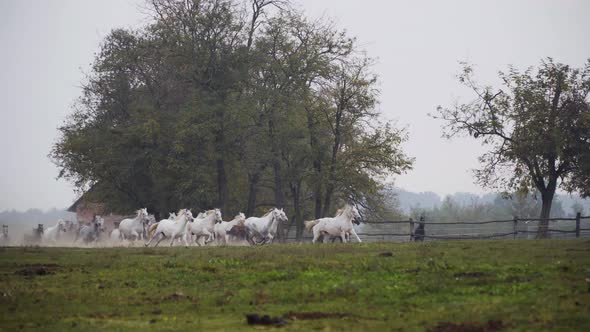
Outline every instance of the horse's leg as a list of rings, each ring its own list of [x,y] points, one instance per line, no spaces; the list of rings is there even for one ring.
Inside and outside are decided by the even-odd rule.
[[[340,238],[342,243],[347,243],[346,234],[346,232],[345,231],[341,231],[340,234]]]
[[[249,233],[249,231],[246,235],[246,239],[250,245],[255,245],[255,244],[252,234]]]
[[[183,233],[182,240],[184,240],[185,246],[188,247],[189,247],[189,242],[187,240],[187,234],[185,233],[184,235]]]
[[[131,237],[130,238],[130,242],[133,242],[138,240],[139,239],[139,235],[136,231],[132,231]]]
[[[145,247],[148,247],[154,239],[156,237],[157,233],[154,233],[150,239],[146,244],[145,242]],[[121,234],[123,237],[124,240],[124,236],[121,232]]]
[[[357,234],[355,230],[353,229],[355,228],[353,228],[350,233],[352,233],[356,238],[359,243],[361,243],[362,242],[360,238]]]
[[[175,233],[174,232],[171,236],[170,248],[171,247],[172,247],[177,237],[176,238],[177,234]]]
[[[156,243],[154,247],[157,247],[161,241],[162,241],[166,238],[165,237],[164,233],[160,232],[161,233],[156,233],[156,236],[160,236],[159,240]]]
[[[314,238],[313,236],[312,243],[316,244],[315,243],[319,240],[321,234],[320,233],[322,232],[316,231],[315,226],[313,229]]]

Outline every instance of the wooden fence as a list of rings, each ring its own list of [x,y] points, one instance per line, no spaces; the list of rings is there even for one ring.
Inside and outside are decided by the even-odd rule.
[[[357,228],[357,233],[363,242],[400,242],[423,241],[459,240],[494,239],[530,239],[535,238],[538,231],[538,226],[541,219],[515,217],[511,219],[503,220],[440,222],[427,220],[423,217],[418,221],[411,219],[407,220],[395,221],[366,222]],[[578,213],[575,218],[548,218],[549,225],[547,232],[550,238],[561,238],[590,237],[590,216],[582,216]],[[290,226],[286,242],[294,242],[295,228]],[[311,241],[312,235],[308,232],[304,232],[303,242]]]

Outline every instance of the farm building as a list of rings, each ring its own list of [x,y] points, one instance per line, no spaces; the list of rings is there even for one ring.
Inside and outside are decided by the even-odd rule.
[[[115,213],[109,212],[105,204],[101,202],[97,202],[89,198],[87,194],[93,190],[91,189],[85,193],[72,204],[66,211],[76,213],[76,219],[79,224],[87,224],[91,223],[95,216],[100,214],[104,219],[104,227],[106,228],[106,232],[110,233],[121,220],[130,217],[129,215],[120,215]]]

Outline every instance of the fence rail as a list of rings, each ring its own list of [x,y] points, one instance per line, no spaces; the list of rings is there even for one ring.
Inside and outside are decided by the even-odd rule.
[[[518,218],[499,220],[473,221],[458,221],[444,222],[428,221],[423,217],[419,220],[377,221],[364,223],[357,233],[362,240],[367,242],[384,241],[394,241],[398,242],[419,241],[462,240],[493,239],[509,239],[534,238],[539,232],[539,223],[544,219],[534,218]],[[590,216],[582,216],[578,213],[575,218],[551,218],[545,219],[550,227],[544,230],[552,238],[577,237],[590,237]],[[302,241],[312,240],[309,233],[303,235]],[[296,241],[295,237],[287,237],[287,242]],[[290,228],[288,234],[294,234]]]

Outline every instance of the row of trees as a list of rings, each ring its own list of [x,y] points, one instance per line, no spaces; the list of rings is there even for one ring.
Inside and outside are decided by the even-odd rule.
[[[382,120],[376,110],[379,94],[376,77],[371,69],[372,61],[362,51],[355,40],[326,20],[311,21],[291,7],[287,0],[152,0],[149,7],[153,14],[152,22],[140,30],[114,30],[103,42],[84,85],[83,94],[67,122],[60,129],[62,135],[49,155],[60,169],[60,176],[74,181],[83,192],[92,187],[91,194],[115,210],[128,211],[142,205],[159,214],[185,207],[204,209],[219,206],[226,215],[242,211],[249,215],[271,206],[286,207],[297,227],[297,238],[302,235],[302,219],[328,216],[344,201],[353,201],[367,208],[364,212],[383,213],[383,181],[389,176],[410,170],[413,160],[400,149],[407,133]],[[537,69],[501,71],[502,89],[481,85],[473,79],[473,68],[466,64],[458,80],[476,93],[474,101],[439,108],[435,117],[444,120],[446,137],[467,134],[490,148],[480,159],[482,166],[475,174],[478,184],[505,192],[525,194],[538,190],[542,202],[541,219],[549,218],[557,188],[590,196],[590,62],[579,70],[546,58]],[[546,236],[547,221],[541,223],[540,236]]]
[[[153,14],[152,22],[140,30],[117,29],[111,32],[102,43],[72,114],[60,129],[61,136],[49,156],[60,169],[60,176],[72,180],[82,192],[92,187],[91,198],[103,201],[113,210],[126,212],[141,206],[160,214],[186,207],[201,209],[220,207],[225,215],[242,211],[249,215],[272,206],[286,207],[297,227],[297,237],[302,236],[302,219],[329,216],[342,202],[351,200],[376,212],[382,204],[381,188],[384,177],[407,172],[414,162],[400,149],[407,133],[380,119],[376,109],[379,93],[376,76],[371,71],[372,60],[360,50],[355,40],[325,20],[311,21],[282,0],[254,0],[244,3],[232,0],[153,0],[149,7]]]

